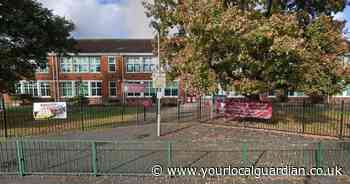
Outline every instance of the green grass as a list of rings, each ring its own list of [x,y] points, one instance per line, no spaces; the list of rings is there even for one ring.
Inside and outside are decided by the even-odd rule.
[[[109,126],[121,124],[135,120],[137,112],[138,110],[140,114],[140,119],[143,112],[143,108],[131,107],[125,107],[123,116],[122,120],[122,115],[123,107],[119,106],[84,106],[82,110],[78,106],[72,107],[67,107],[67,119],[61,120],[57,119],[43,120],[33,120],[32,107],[22,107],[10,108],[6,110],[7,122],[7,132],[8,136],[25,136],[42,134],[49,133],[54,133],[61,132],[64,130],[78,130],[94,128],[105,126]],[[5,135],[4,122],[1,118],[0,120],[1,126],[0,133],[0,137]],[[0,113],[0,116],[3,116],[3,113]]]

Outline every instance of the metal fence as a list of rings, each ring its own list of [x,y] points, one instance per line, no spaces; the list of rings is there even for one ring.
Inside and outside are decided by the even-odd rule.
[[[232,119],[223,117],[215,108],[214,101],[210,98],[199,98],[193,103],[188,103],[177,101],[178,103],[171,106],[162,105],[161,114],[161,123],[174,123],[196,121],[232,126],[274,130],[298,133],[337,137],[341,138],[346,137],[350,137],[350,104],[341,103],[335,104],[319,104],[297,103],[273,103],[273,114],[272,118],[268,120],[250,119]],[[92,129],[133,125],[140,125],[156,123],[157,113],[157,108],[155,104],[149,107],[143,107],[141,103],[134,104],[87,105],[80,104],[72,105],[68,105],[67,119],[33,120],[33,106],[8,107],[0,111],[0,137],[18,137],[53,134],[56,134],[68,131],[84,131]]]
[[[33,105],[20,106],[14,107],[7,107],[1,110],[0,111],[0,137],[18,137],[55,134],[61,133],[67,131],[84,131],[92,129],[123,126],[130,125],[142,125],[152,123],[156,123],[157,113],[157,109],[156,104],[146,107],[141,104],[143,103],[129,104],[90,105],[80,104],[67,104],[67,119],[58,119],[36,120],[33,117]],[[180,122],[195,121],[199,119],[198,104],[196,103],[181,103],[179,100],[177,104],[170,106],[162,105],[160,114],[162,123],[173,122]]]
[[[267,120],[251,119],[236,119],[224,118],[221,114],[216,114],[217,118],[223,117],[213,123],[218,124],[223,124],[233,126],[252,128],[262,129],[283,131],[297,133],[336,137],[342,138],[345,137],[350,137],[350,104],[345,104],[344,102],[331,104],[313,104],[302,102],[298,103],[272,103],[272,118]]]
[[[187,143],[161,142],[91,141],[33,140],[13,140],[0,143],[0,174],[5,175],[52,175],[126,175],[152,176],[152,168],[156,165],[162,166],[163,171],[162,176],[169,176],[168,168],[174,168],[178,167],[185,168],[197,168],[248,167],[295,167],[308,169],[315,168],[326,168],[341,167],[344,175],[350,175],[350,142],[323,142],[304,144],[297,144],[276,148],[266,148],[260,143],[246,142],[223,144],[206,142],[201,144]],[[201,175],[193,175],[196,177]]]

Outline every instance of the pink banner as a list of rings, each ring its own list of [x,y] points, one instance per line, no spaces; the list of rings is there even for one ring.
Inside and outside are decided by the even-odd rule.
[[[235,99],[226,99],[222,101],[218,100],[216,105],[217,109],[218,112],[224,114],[225,117],[230,118],[250,118],[267,119],[271,119],[272,117],[272,104],[269,102],[248,102],[238,101]]]
[[[127,84],[127,92],[138,93],[143,93],[145,90],[145,85],[143,84]]]

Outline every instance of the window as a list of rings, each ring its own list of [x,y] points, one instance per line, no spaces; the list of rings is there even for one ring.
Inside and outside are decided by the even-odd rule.
[[[90,59],[90,72],[100,72],[100,58],[98,57],[92,57],[88,58]]]
[[[341,97],[350,97],[350,86],[349,86],[343,91],[344,92],[336,95],[336,96]]]
[[[44,64],[46,65],[42,67],[40,66],[38,66],[36,70],[37,73],[48,73],[49,69],[48,64]]]
[[[131,72],[130,73],[134,72],[147,73],[151,73],[154,69],[155,65],[154,64],[154,60],[152,56],[144,56],[140,57],[134,56],[129,56],[127,57],[126,58],[126,66],[127,72]]]
[[[70,72],[79,73],[96,72],[100,72],[100,57],[94,56],[81,56],[77,57],[63,57],[61,60],[60,64],[61,72],[70,73]]]
[[[61,96],[66,97],[70,97],[74,96],[73,93],[73,83],[75,82],[71,81],[63,81],[65,82],[60,82],[60,92]]]
[[[116,81],[109,81],[109,96],[117,96],[117,88]]]
[[[145,89],[144,96],[149,97],[156,96],[156,89],[154,88],[153,87],[152,81],[146,81],[144,82],[145,86]]]
[[[28,82],[24,82],[23,85],[24,93],[22,94],[27,94],[35,97],[39,96],[38,94],[38,90],[36,82],[30,81]]]
[[[61,63],[60,61],[60,66],[61,72],[72,72],[73,65],[72,64],[72,59],[70,58],[62,58]]]
[[[49,82],[39,82],[40,92],[40,96],[46,96],[46,97],[50,96],[50,86]]]
[[[49,97],[50,95],[50,85],[48,81],[22,81],[18,83],[17,83],[15,87],[16,94],[26,94],[30,95],[34,97]]]
[[[93,81],[93,83],[92,81],[90,85],[91,87],[91,96],[101,96],[102,94],[102,83],[97,81]]]
[[[117,59],[113,56],[109,56],[108,59],[109,72],[115,72],[116,70],[116,60],[114,59]]]
[[[75,94],[78,96],[89,96],[89,83],[86,81],[75,81]]]
[[[130,97],[137,97],[141,96],[141,93],[129,92],[127,92],[127,96]],[[126,85],[131,84],[140,84],[143,82],[141,81],[128,81],[127,80]]]
[[[178,81],[173,81],[171,82],[167,82],[167,85],[166,86],[164,95],[169,97],[170,96],[174,96],[172,97],[178,96]]]
[[[301,97],[305,96],[303,92],[301,92],[289,91],[288,94],[289,97]]]

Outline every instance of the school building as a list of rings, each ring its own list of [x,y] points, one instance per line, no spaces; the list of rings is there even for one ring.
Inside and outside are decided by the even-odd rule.
[[[22,80],[16,85],[16,94],[28,94],[41,101],[65,101],[75,96],[82,95],[88,98],[91,104],[96,104],[110,102],[119,102],[125,97],[128,101],[133,100],[149,98],[156,95],[156,90],[152,86],[152,72],[157,68],[158,64],[157,58],[153,53],[153,41],[149,39],[77,39],[76,48],[78,52],[67,56],[58,56],[53,53],[48,54],[48,62],[46,68],[40,68],[36,71],[35,80]],[[181,84],[179,80],[168,82],[163,92],[165,100],[174,101],[185,92],[180,88]],[[144,92],[135,92],[125,91],[128,84],[143,84],[145,88]],[[7,98],[8,102],[11,99]]]

